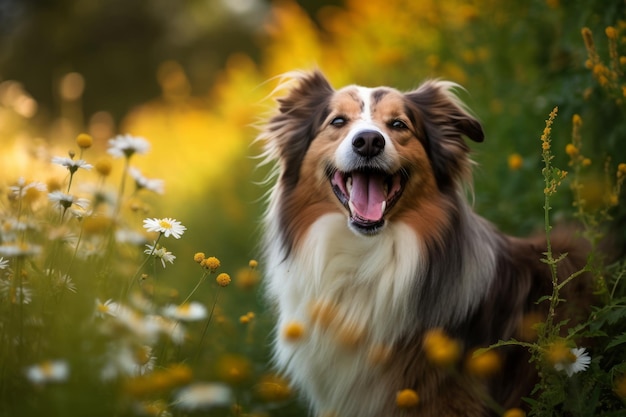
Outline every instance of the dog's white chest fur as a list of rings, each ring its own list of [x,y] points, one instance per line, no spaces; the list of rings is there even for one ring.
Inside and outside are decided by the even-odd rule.
[[[272,258],[276,264],[268,267],[272,272],[269,285],[270,295],[279,303],[278,334],[276,349],[276,360],[297,385],[308,387],[308,393],[313,403],[331,407],[334,412],[347,411],[351,408],[374,407],[383,402],[372,392],[371,405],[355,403],[350,391],[362,389],[371,385],[376,377],[377,367],[372,363],[396,337],[405,333],[403,326],[415,326],[407,318],[410,301],[421,262],[419,246],[414,232],[404,225],[393,225],[379,235],[372,237],[357,236],[347,230],[345,215],[330,214],[322,217],[313,224],[303,245],[282,263],[278,248]],[[297,340],[288,340],[281,334],[285,327],[294,321],[304,326],[304,336]]]

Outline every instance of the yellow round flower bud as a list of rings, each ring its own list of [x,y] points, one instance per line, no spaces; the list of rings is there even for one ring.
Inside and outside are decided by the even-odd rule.
[[[224,287],[228,286],[230,284],[231,280],[230,276],[226,273],[220,273],[216,278],[216,282],[217,282],[219,286]]]
[[[515,153],[510,155],[509,156],[507,161],[508,163],[509,169],[513,171],[519,170],[523,165],[523,159],[520,154]]]
[[[301,322],[295,321],[291,321],[284,326],[282,333],[284,338],[290,341],[296,341],[300,339],[304,336],[304,326]]]
[[[611,39],[617,39],[617,30],[612,26],[608,26],[607,28],[606,26],[605,32],[608,38]]]
[[[526,417],[526,413],[522,410],[518,408],[514,408],[507,410],[503,415],[503,417]]]
[[[432,329],[425,334],[423,344],[427,358],[434,364],[439,366],[446,367],[455,363],[459,357],[461,352],[461,348],[457,341],[454,340],[449,337],[440,329]]]
[[[410,389],[405,389],[398,392],[396,396],[396,403],[398,407],[403,408],[411,408],[416,406],[419,402],[419,396],[414,390]]]
[[[249,267],[253,269],[257,267],[258,266],[258,262],[255,260],[253,259],[249,261]]]
[[[95,162],[95,168],[98,173],[102,176],[105,177],[109,175],[110,175],[113,165],[112,159],[109,157],[102,157]]]
[[[209,269],[210,272],[215,272],[220,266],[220,262],[218,258],[214,257],[208,257],[200,262],[201,266],[205,267],[205,268]]]
[[[571,157],[573,157],[577,156],[579,152],[578,148],[574,145],[570,143],[568,144],[567,144],[565,148],[565,152]]]
[[[199,252],[195,254],[193,259],[196,263],[200,263],[205,260],[205,254],[201,252]]]
[[[478,354],[474,353],[469,356],[466,363],[466,370],[471,374],[483,378],[490,377],[499,371],[501,366],[501,360],[499,355],[494,350],[489,350]]]
[[[85,133],[82,133],[77,136],[76,141],[77,145],[82,149],[86,149],[91,147],[93,143],[93,138],[89,135]]]

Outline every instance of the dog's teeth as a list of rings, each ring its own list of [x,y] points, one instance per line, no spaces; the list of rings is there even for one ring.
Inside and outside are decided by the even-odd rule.
[[[353,182],[352,177],[348,177],[346,181],[346,190],[347,190],[350,195],[352,191]]]
[[[354,206],[351,200],[349,201],[348,202],[348,206],[351,214],[352,213],[356,213]]]
[[[381,212],[384,213],[386,208],[387,203],[386,200],[382,202],[381,207]]]

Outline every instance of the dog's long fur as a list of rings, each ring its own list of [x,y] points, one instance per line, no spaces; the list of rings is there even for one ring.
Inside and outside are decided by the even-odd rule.
[[[505,236],[473,211],[465,196],[471,184],[471,163],[463,136],[478,142],[483,140],[482,126],[453,94],[453,83],[430,80],[414,91],[403,93],[389,87],[367,88],[352,85],[336,91],[319,71],[298,74],[285,96],[278,100],[279,110],[261,134],[268,160],[276,163],[277,181],[271,192],[265,219],[265,255],[268,297],[276,307],[278,317],[275,345],[275,363],[306,396],[315,414],[347,417],[392,416],[483,416],[492,413],[483,400],[486,392],[504,407],[520,406],[536,378],[524,349],[513,347],[498,350],[503,360],[500,374],[482,383],[461,371],[452,373],[429,363],[422,349],[424,332],[437,327],[461,343],[465,353],[520,334],[525,317],[546,313],[547,304],[535,302],[552,291],[548,268],[540,260],[547,249],[542,239],[526,240]],[[565,277],[584,266],[585,248],[570,240],[553,238],[554,253],[569,253],[559,265],[559,274]],[[396,406],[396,393],[409,387],[420,395],[419,405],[408,412]],[[290,337],[284,330],[295,322],[305,330],[299,338]],[[583,299],[586,287],[571,287],[571,292]]]

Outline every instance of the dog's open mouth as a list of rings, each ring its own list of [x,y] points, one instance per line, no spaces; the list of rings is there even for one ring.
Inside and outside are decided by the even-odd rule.
[[[390,174],[377,170],[365,169],[349,172],[334,171],[329,178],[334,192],[339,200],[349,212],[351,225],[364,234],[374,234],[379,231],[385,222],[385,215],[393,206],[402,194],[407,178],[399,172]]]

